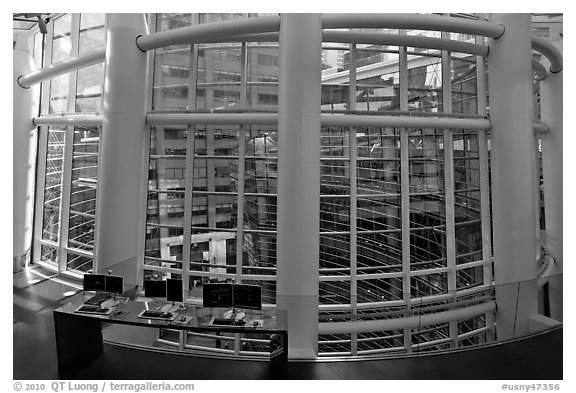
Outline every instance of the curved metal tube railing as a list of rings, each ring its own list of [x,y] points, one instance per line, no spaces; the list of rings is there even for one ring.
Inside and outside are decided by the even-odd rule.
[[[24,76],[20,76],[17,81],[20,86],[24,88],[28,88],[35,84],[43,81],[78,69],[84,67],[99,63],[104,61],[106,53],[105,49],[95,51],[71,57],[63,61],[48,66]]]
[[[232,37],[239,35],[278,32],[280,27],[280,16],[264,16],[264,17],[209,23],[174,29],[137,37],[136,42],[137,47],[142,51],[146,51],[172,45],[201,43]]]
[[[551,64],[549,71],[552,73],[558,73],[562,71],[563,67],[563,58],[560,52],[553,44],[546,40],[536,36],[532,36],[532,44],[533,50],[539,52],[549,60]]]
[[[335,14],[323,14],[322,19],[322,26],[326,29],[355,28],[386,28],[409,29],[443,31],[485,36],[492,38],[499,38],[504,32],[504,28],[502,25],[484,21],[459,18],[447,16],[403,13],[381,14]]]
[[[100,115],[84,115],[81,114],[77,115],[55,115],[43,116],[32,119],[35,126],[79,126],[94,127],[101,126],[103,122],[103,117]]]
[[[391,34],[376,32],[336,31],[323,30],[323,42],[350,43],[359,43],[414,47],[443,50],[455,52],[467,53],[480,56],[486,56],[488,53],[488,46],[475,44],[460,41],[438,38],[418,36]]]
[[[344,322],[319,322],[319,334],[339,334],[362,333],[410,328],[415,328],[419,326],[434,325],[451,321],[469,319],[479,315],[485,314],[496,310],[496,302],[492,301],[471,306],[436,313],[399,318],[376,320],[368,320]]]

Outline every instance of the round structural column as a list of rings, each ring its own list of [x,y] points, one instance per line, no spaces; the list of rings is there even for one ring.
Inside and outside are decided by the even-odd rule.
[[[145,197],[146,181],[143,168],[147,168],[147,162],[145,116],[146,112],[147,56],[136,47],[136,36],[147,33],[144,14],[108,14],[105,81],[103,103],[103,124],[100,139],[100,155],[99,160],[95,234],[95,267],[98,272],[105,272],[110,269],[116,274],[124,276],[126,285],[136,285],[137,257],[141,239],[141,227],[145,218],[145,212],[141,210],[141,200]]]
[[[30,259],[30,250],[32,237],[34,189],[34,177],[37,142],[36,143],[37,134],[32,119],[38,115],[38,105],[39,87],[35,86],[28,88],[21,87],[18,83],[18,78],[33,71],[35,67],[31,52],[28,43],[28,35],[22,34],[15,37],[16,42],[13,52],[13,208],[13,272],[17,272],[26,266]]]
[[[490,52],[488,57],[491,134],[492,193],[493,209],[494,267],[497,307],[496,320],[498,339],[507,339],[528,334],[530,317],[537,315],[536,256],[537,251],[535,197],[534,191],[536,182],[535,141],[533,126],[533,90],[531,32],[531,14],[493,14],[491,21],[505,26],[504,36],[490,41]]]
[[[541,116],[543,123],[549,126],[549,132],[542,137],[542,157],[544,189],[546,239],[547,250],[555,260],[555,268],[548,283],[550,308],[550,317],[559,321],[563,321],[563,277],[559,274],[563,272],[563,145],[563,71],[556,73],[548,73],[547,77],[540,83],[541,101]],[[558,41],[553,44],[562,51],[562,42]]]
[[[278,217],[277,264],[277,307],[281,315],[286,310],[289,350],[289,358],[313,358],[317,357],[318,339],[319,223],[320,169],[321,49],[322,34],[321,16],[317,14],[283,14],[281,18],[280,35],[280,63],[278,141]]]

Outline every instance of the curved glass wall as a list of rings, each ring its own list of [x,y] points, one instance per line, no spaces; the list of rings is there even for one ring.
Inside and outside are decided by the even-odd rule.
[[[493,297],[488,160],[489,131],[451,128],[370,126],[330,123],[310,132],[318,132],[321,140],[319,214],[319,324],[326,327],[332,322],[373,321],[425,315],[484,302]],[[186,126],[148,126],[150,148],[149,153],[145,245],[143,264],[144,278],[183,278],[189,302],[201,302],[203,283],[231,281],[262,285],[265,308],[276,304],[278,148],[278,127],[253,124],[198,124]],[[326,42],[322,44],[321,111],[327,115],[482,118],[487,114],[485,68],[483,57],[426,48]],[[148,61],[152,78],[148,107],[151,113],[279,113],[280,50],[277,42],[226,42],[214,44],[178,45],[154,50]],[[42,211],[38,242],[41,258],[63,270],[87,271],[92,268],[100,127],[40,127],[40,182],[45,187],[36,211]],[[489,312],[473,318],[423,326],[358,333],[319,334],[319,356],[390,354],[436,350],[483,343],[494,339],[494,314]],[[104,64],[98,64],[43,82],[42,114],[99,113],[102,109]],[[68,14],[54,18],[44,42],[44,65],[49,64],[105,46],[104,14]],[[206,23],[260,16],[256,14],[149,14],[148,19],[150,33]],[[421,31],[378,30],[390,34],[406,34],[482,43],[482,38],[462,34]],[[169,331],[161,339],[171,341]]]
[[[490,255],[483,255],[480,204],[480,162],[478,131],[419,128],[324,126],[319,130],[321,137],[321,166],[319,277],[320,322],[381,318],[382,313],[402,314],[403,310],[439,307],[456,291],[489,285]],[[234,126],[153,127],[151,129],[145,277],[183,276],[188,284],[190,301],[200,301],[202,283],[231,280],[261,284],[265,304],[275,304],[277,135],[276,128],[250,125]],[[379,45],[324,43],[322,53],[322,113],[386,114],[420,116],[478,116],[477,84],[485,79],[477,79],[476,56],[428,49]],[[231,43],[184,45],[158,49],[154,53],[153,111],[167,112],[278,112],[279,47],[277,43]],[[424,347],[437,350],[451,345],[448,323],[413,332],[409,329],[372,333],[319,336],[319,354],[366,354],[379,351],[406,352],[413,345],[442,342]],[[159,31],[224,19],[251,17],[255,15],[157,14],[151,25]],[[457,331],[486,326],[484,317],[455,325]],[[441,34],[410,30],[407,34],[433,36]]]

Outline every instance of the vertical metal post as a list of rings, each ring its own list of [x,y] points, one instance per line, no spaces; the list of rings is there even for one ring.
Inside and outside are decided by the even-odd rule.
[[[138,236],[140,243],[137,254],[137,260],[136,283],[138,285],[143,284],[145,266],[146,242],[147,220],[143,219],[139,227],[139,234]],[[149,173],[151,134],[152,127],[146,124],[145,133],[146,131],[144,148],[145,154],[145,162],[143,166],[141,175],[143,179],[148,179]],[[141,192],[143,196],[140,208],[144,216],[147,216],[148,204],[148,190],[149,188],[148,181],[143,181]],[[148,29],[149,33],[156,32],[156,13],[147,13]],[[148,88],[146,94],[146,111],[152,110],[153,99],[154,93],[153,88]],[[154,70],[155,51],[151,51],[147,53],[146,63],[147,62],[146,68],[149,70]],[[154,82],[154,73],[150,71],[147,75],[147,86],[152,87]],[[106,27],[107,29],[109,15],[106,18]]]
[[[357,144],[356,127],[350,127],[349,132],[350,186],[350,278],[351,306],[353,314],[357,313],[358,298],[357,284],[358,280],[357,273],[357,175]],[[356,62],[357,52],[356,44],[350,44],[350,58],[348,107],[350,111],[356,110]],[[357,333],[351,333],[351,352],[353,356],[357,355]]]
[[[453,296],[454,308],[457,301],[456,268],[455,227],[454,186],[453,134],[451,129],[444,129],[443,133],[444,151],[444,179],[445,209],[446,241],[447,277],[448,293]],[[443,101],[443,113],[452,113],[451,53],[447,51],[442,51],[441,58]],[[455,349],[458,345],[458,321],[450,321],[449,326],[449,331],[451,342],[451,347]],[[442,32],[442,39],[450,39],[450,33]]]
[[[34,176],[37,142],[37,129],[31,120],[38,114],[38,105],[39,87],[23,88],[16,82],[18,78],[31,72],[35,67],[31,52],[24,35],[17,38],[13,54],[13,195],[13,272],[17,272],[26,266],[31,257],[30,251],[32,242],[32,233],[34,206]],[[37,221],[42,225],[42,216],[41,209]],[[46,144],[43,144],[43,151],[46,152]],[[44,191],[43,187],[38,189]]]
[[[407,127],[400,129],[400,161],[401,197],[402,263],[403,299],[406,305],[407,317],[411,312],[410,257],[410,199],[409,195],[410,189],[409,185],[410,179],[409,175],[410,171],[409,160],[409,140]],[[408,108],[408,86],[407,51],[406,47],[399,47],[399,85],[400,111],[406,111]],[[407,353],[412,352],[412,336],[410,328],[404,328],[404,347]],[[406,34],[406,30],[400,30],[399,34]]]
[[[109,14],[107,30],[107,45],[104,94],[103,99],[103,127],[101,132],[98,189],[96,209],[95,257],[99,272],[113,268],[116,274],[124,276],[126,285],[136,286],[137,258],[140,242],[138,229],[145,215],[141,210],[142,200],[145,196],[143,183],[148,179],[143,177],[142,167],[147,165],[145,116],[146,112],[147,78],[146,55],[136,47],[135,42],[138,35],[148,33],[144,14],[122,14]]]
[[[59,241],[60,249],[58,265],[59,271],[63,271],[67,270],[69,229],[70,207],[72,184],[72,177],[74,141],[74,126],[67,126],[65,136],[63,161],[60,221],[59,232],[60,230]],[[78,69],[68,74],[69,80],[67,106],[67,113],[75,113],[76,92]],[[71,39],[72,45],[71,52],[71,56],[76,56],[79,52],[79,42],[80,14],[72,14],[71,27]]]
[[[480,193],[481,226],[482,246],[482,260],[484,261],[483,272],[483,285],[492,286],[493,279],[492,270],[492,245],[490,215],[490,192],[489,169],[488,136],[486,130],[478,130],[479,159]],[[477,113],[481,116],[486,116],[486,94],[485,61],[484,57],[476,56],[477,97]],[[494,313],[490,312],[485,315],[485,323],[490,329],[487,333],[487,341],[491,342],[495,340],[494,319]],[[484,38],[480,36],[476,37],[476,44],[484,44]]]
[[[490,73],[489,83],[490,95],[490,116],[492,127],[491,139],[494,235],[494,247],[497,312],[496,316],[499,340],[529,334],[529,319],[537,313],[536,262],[536,232],[534,183],[536,166],[534,160],[535,141],[533,129],[533,102],[531,23],[531,14],[492,14],[492,22],[505,25],[505,34],[500,38],[491,40],[488,62]],[[518,286],[510,283],[520,283],[519,299],[517,295]]]
[[[242,274],[243,258],[244,214],[245,198],[244,200],[245,178],[245,161],[246,139],[246,125],[243,124],[239,126],[238,143],[238,173],[237,188],[237,208],[236,212],[237,216],[236,243],[236,281],[241,283]],[[242,49],[241,79],[240,100],[240,107],[245,110],[247,107],[247,89],[248,51],[247,44],[243,42]]]
[[[278,133],[279,140],[278,163],[278,188],[277,309],[286,311],[289,340],[289,357],[294,358],[313,358],[317,357],[318,339],[319,211],[320,183],[320,153],[321,49],[322,35],[321,14],[282,14],[280,29],[280,64],[279,107],[283,109],[279,112]]]
[[[195,125],[187,125],[187,140],[186,159],[184,179],[185,183],[183,229],[183,245],[182,268],[183,285],[186,298],[190,297],[189,293],[190,283],[190,257],[192,230],[193,197],[194,177],[195,129]],[[193,110],[196,110],[197,87],[198,64],[199,50],[198,45],[191,45],[190,48],[188,86],[188,107]],[[199,18],[198,14],[192,14],[192,24],[198,24]]]

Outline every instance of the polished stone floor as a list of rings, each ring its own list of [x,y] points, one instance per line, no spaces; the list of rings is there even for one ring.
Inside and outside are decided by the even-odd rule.
[[[434,355],[423,355],[382,360],[339,362],[289,362],[286,378],[296,380],[518,380],[559,380],[563,378],[563,328],[558,329],[526,339],[475,350],[462,350]],[[81,288],[78,284],[37,268],[30,268],[13,276],[13,378],[19,380],[47,380],[59,378],[57,362],[52,311],[67,302],[68,296]],[[139,350],[111,345],[105,345],[104,354],[90,363],[80,367],[65,378],[73,379],[172,380],[250,380],[273,379],[267,363],[200,358]]]

